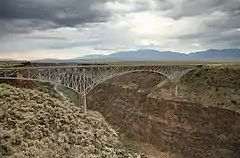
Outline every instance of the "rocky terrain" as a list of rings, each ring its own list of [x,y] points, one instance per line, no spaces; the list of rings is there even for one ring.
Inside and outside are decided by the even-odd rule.
[[[43,94],[47,95],[47,100],[55,100],[47,103],[53,108],[52,114],[56,109],[55,104],[59,104],[67,105],[75,110],[78,109],[79,115],[74,116],[75,119],[80,118],[84,125],[82,130],[93,131],[93,124],[85,121],[87,120],[101,121],[100,126],[97,130],[106,130],[102,123],[105,122],[111,131],[117,131],[118,136],[114,137],[118,145],[113,145],[111,148],[116,157],[123,157],[123,153],[130,155],[125,157],[136,157],[135,151],[140,151],[145,153],[149,157],[160,158],[240,158],[240,124],[238,120],[240,120],[240,84],[239,80],[240,76],[240,67],[229,65],[205,66],[203,68],[190,72],[181,79],[179,83],[179,96],[173,97],[170,92],[171,83],[165,77],[155,73],[146,72],[126,74],[109,80],[101,84],[93,89],[88,96],[87,100],[88,104],[88,109],[100,112],[103,116],[96,112],[90,111],[87,118],[80,114],[81,108],[77,107],[63,101],[65,99],[70,100],[81,107],[78,96],[73,92],[58,86],[58,90],[64,92],[65,98],[54,91],[54,86],[49,84],[40,84],[36,82],[20,81],[7,81],[8,84],[23,88],[37,89],[42,91],[40,97]],[[58,143],[58,135],[52,141],[54,145],[50,147],[43,147],[39,145],[29,148],[24,146],[27,152],[38,150],[40,156],[48,149],[52,150],[48,153],[62,157],[66,157],[63,153],[72,157],[76,156],[68,153],[74,153],[74,145],[70,143]],[[3,136],[0,143],[3,144],[2,152],[10,146],[9,151],[13,153],[10,157],[20,150],[14,145],[11,146],[11,138]],[[11,107],[15,99],[6,99],[6,104]],[[15,91],[34,92],[34,91],[23,89],[15,89]],[[54,115],[43,114],[47,118],[54,118]],[[29,100],[36,100],[31,97],[26,101],[26,105],[29,105]],[[91,149],[94,142],[90,136],[90,145]],[[67,144],[70,149],[66,150],[63,144]],[[94,157],[105,157],[100,153]],[[89,148],[86,154],[92,154]],[[105,121],[110,122],[111,128]],[[14,87],[7,87],[8,91]],[[83,148],[80,144],[81,154]],[[116,151],[122,151],[119,155]],[[75,128],[82,128],[79,125]],[[19,104],[25,108],[24,104]],[[57,133],[59,131],[51,129]],[[52,123],[51,120],[45,120],[47,121]],[[67,117],[69,112],[66,111]],[[40,102],[39,104],[46,105]],[[102,150],[105,154],[105,149]],[[61,100],[53,98],[60,98]]]
[[[201,105],[219,107],[236,111],[240,112],[240,69],[239,65],[235,66],[228,65],[224,66],[209,67],[197,70],[190,73],[182,78],[181,83],[180,89],[180,93],[187,98],[188,101],[203,104]]]
[[[124,133],[138,141],[146,142],[153,145],[163,152],[172,152],[185,157],[203,157],[217,158],[220,156],[226,158],[231,158],[239,153],[240,149],[240,139],[239,135],[240,129],[240,123],[235,120],[240,120],[240,114],[226,109],[211,107],[203,107],[199,104],[195,104],[190,102],[181,102],[155,99],[149,98],[144,94],[138,93],[134,90],[117,88],[113,86],[102,86],[91,95],[96,97],[89,98],[89,108],[93,110],[100,111],[109,123],[111,123],[119,132]],[[111,95],[107,97],[107,95],[110,91]]]
[[[171,97],[168,82],[165,86],[158,87],[158,81],[166,79],[155,74],[149,73],[142,73],[128,74],[108,81],[97,87],[89,94],[88,101],[89,108],[93,110],[100,111],[109,123],[116,129],[137,141],[148,143],[159,149],[160,151],[174,154],[175,157],[206,158],[217,158],[221,157],[226,158],[240,157],[240,139],[239,135],[240,131],[240,116],[239,110],[240,96],[239,92],[240,84],[238,79],[240,78],[239,69],[224,67],[208,67],[191,72],[182,78],[180,82],[179,97]]]
[[[0,84],[0,157],[4,157],[13,158],[17,157],[21,158],[30,157],[35,157],[44,158],[49,157],[88,158],[107,157],[111,158],[126,157],[140,157],[140,155],[125,149],[119,139],[118,135],[104,119],[99,113],[91,111],[86,115],[82,115],[81,108],[76,106],[71,103],[60,100],[52,97],[48,94],[34,90],[16,88],[5,84]]]

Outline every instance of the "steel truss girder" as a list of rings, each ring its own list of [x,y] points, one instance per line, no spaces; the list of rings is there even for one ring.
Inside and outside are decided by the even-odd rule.
[[[13,68],[0,68],[0,79],[15,79],[30,80],[34,80],[44,82],[49,82],[62,85],[69,88],[82,95],[82,96],[86,96],[94,87],[103,82],[109,79],[125,74],[133,72],[140,72],[144,71],[153,72],[161,74],[170,79],[173,83],[177,83],[183,75],[197,67],[194,65],[106,65],[102,66],[69,66],[47,67],[35,67]]]
[[[44,82],[48,82],[62,85],[70,89],[71,89],[79,94],[83,97],[83,110],[85,114],[87,111],[87,107],[86,96],[93,88],[99,84],[104,82],[109,79],[125,74],[133,72],[139,72],[146,71],[158,73],[168,78],[175,86],[175,95],[177,95],[177,84],[181,77],[190,71],[197,67],[194,65],[105,65],[103,66],[69,66],[47,67],[34,67],[12,68],[0,68],[0,79],[11,79],[30,80]]]

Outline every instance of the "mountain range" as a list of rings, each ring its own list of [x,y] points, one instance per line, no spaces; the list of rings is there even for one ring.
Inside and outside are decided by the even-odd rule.
[[[32,60],[35,62],[73,62],[100,61],[176,61],[180,60],[184,61],[193,60],[198,61],[196,60],[211,61],[223,61],[240,60],[240,49],[225,49],[221,50],[215,49],[210,49],[205,51],[195,52],[187,54],[183,53],[168,51],[160,51],[152,49],[144,49],[146,50],[127,51],[123,51],[106,55],[98,54],[88,55],[81,57],[70,59],[53,59],[49,58],[37,60]]]

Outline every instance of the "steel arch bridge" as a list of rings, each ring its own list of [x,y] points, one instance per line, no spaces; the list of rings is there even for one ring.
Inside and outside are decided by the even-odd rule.
[[[177,84],[181,77],[198,66],[195,65],[94,65],[90,66],[66,66],[44,67],[32,67],[10,68],[0,68],[0,79],[9,79],[30,80],[44,82],[48,82],[61,85],[71,89],[76,92],[83,97],[84,113],[86,113],[87,109],[86,100],[86,96],[94,87],[103,82],[111,78],[121,75],[134,72],[139,72],[146,71],[158,73],[166,77],[173,83],[175,91],[175,95],[177,95]]]

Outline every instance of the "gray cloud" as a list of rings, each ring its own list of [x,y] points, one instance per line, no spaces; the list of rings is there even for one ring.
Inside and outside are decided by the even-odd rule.
[[[184,42],[184,41],[188,42],[191,41],[195,43],[197,43],[206,48],[218,48],[222,49],[229,48],[240,48],[240,30],[234,29],[224,29],[220,27],[221,28],[214,28],[216,29],[211,28],[207,28],[197,33],[185,35],[177,37],[180,41]]]
[[[102,21],[106,18],[107,14],[98,10],[93,10],[93,6],[97,2],[93,0],[46,0],[40,1],[24,0],[4,0],[0,2],[0,19],[10,20],[17,19],[24,19],[33,20],[31,19],[50,21],[63,26],[74,26],[78,24],[90,22],[97,22]]]
[[[208,15],[216,11],[225,13],[229,15],[230,16],[239,16],[240,12],[240,1],[238,0],[185,0],[181,1],[173,1],[172,4],[174,7],[165,15],[172,18],[177,19],[185,17],[199,16],[202,15]]]
[[[183,45],[199,43],[203,48],[236,47],[240,47],[240,0],[142,0],[46,0],[0,0],[0,51],[10,52],[15,51],[47,50],[66,51],[71,48],[78,49],[81,47],[102,51],[102,50],[129,49],[146,45],[152,46],[148,41],[153,41],[155,47],[162,48],[176,49],[180,48],[185,49]],[[184,31],[185,27],[190,30]],[[15,48],[11,47],[14,42]],[[187,50],[194,48],[190,46]],[[176,44],[175,47],[171,44]],[[107,3],[111,5],[106,6]],[[175,43],[171,41],[178,41]]]
[[[92,23],[104,22],[110,16],[108,12],[94,7],[98,2],[94,0],[43,0],[39,1],[25,0],[0,0],[0,38],[7,34],[29,33],[33,30],[43,30],[51,28],[64,27],[74,27],[79,24]],[[106,2],[104,0],[100,2]]]
[[[193,0],[195,1],[187,0],[183,0],[183,3],[178,3],[174,4],[174,6],[165,16],[172,18],[176,20],[179,20],[183,18],[197,18],[201,21],[201,25],[197,26],[198,28],[198,32],[191,34],[182,35],[177,37],[180,40],[187,41],[191,40],[202,45],[207,48],[226,48],[230,47],[239,48],[240,46],[240,29],[239,31],[240,25],[240,0],[227,0],[229,1],[221,0]]]
[[[162,10],[160,11],[165,11],[173,9],[174,5],[174,3],[169,2],[171,1],[165,0],[154,0],[154,1],[157,5],[157,9]]]
[[[32,20],[24,19],[20,19],[4,20],[0,19],[0,39],[6,36],[6,35],[10,35],[25,34],[29,33],[34,30],[45,30],[51,28],[55,28],[60,27],[54,23],[50,21],[46,21],[38,19],[30,19]]]
[[[205,27],[209,29],[222,31],[232,29],[236,29],[240,28],[240,15],[236,16],[230,16],[226,14],[226,15],[219,17],[214,17],[209,19],[205,21],[204,21],[203,25],[205,25]]]
[[[136,2],[136,7],[137,5],[136,11],[154,10],[155,11],[166,11],[172,9],[174,5],[167,0],[151,0],[145,1],[147,0],[143,1],[145,0],[142,1],[140,0]]]

